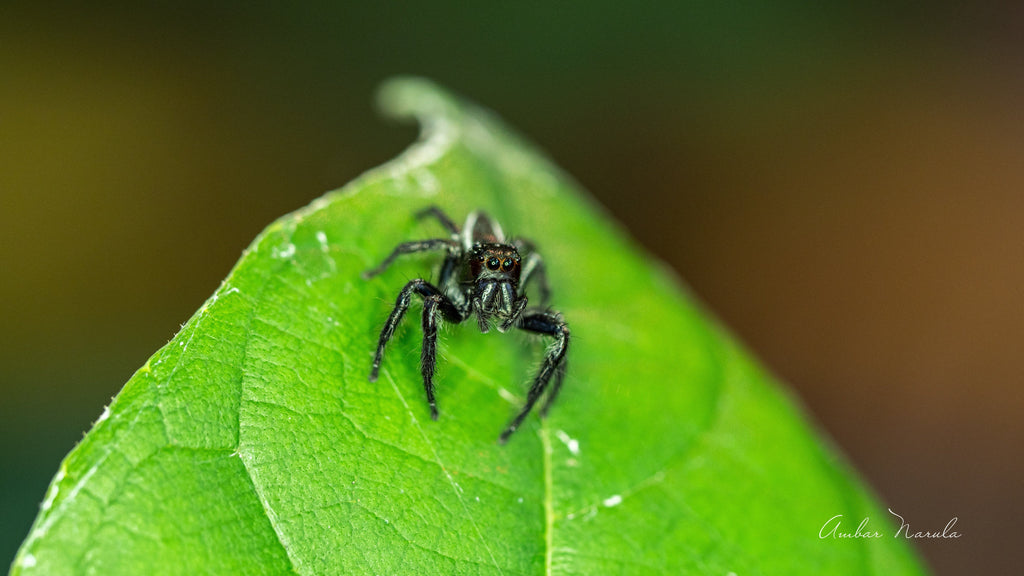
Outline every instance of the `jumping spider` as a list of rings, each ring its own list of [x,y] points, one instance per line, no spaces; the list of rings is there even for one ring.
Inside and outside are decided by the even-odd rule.
[[[441,267],[437,287],[423,279],[413,279],[400,291],[395,305],[381,331],[369,379],[376,382],[386,346],[406,312],[414,293],[423,299],[421,371],[432,418],[438,418],[433,379],[436,363],[436,346],[439,316],[449,323],[458,324],[474,316],[482,333],[488,332],[493,321],[500,333],[516,327],[526,331],[553,337],[555,342],[546,352],[543,362],[530,387],[524,407],[500,435],[499,442],[503,444],[516,430],[553,379],[554,383],[539,413],[544,417],[557,396],[566,372],[566,354],[569,342],[569,329],[560,314],[546,308],[549,294],[543,261],[530,242],[523,239],[506,240],[500,225],[481,211],[471,212],[461,230],[438,206],[431,206],[417,213],[417,218],[434,217],[449,233],[450,237],[406,242],[398,245],[380,265],[363,273],[367,280],[381,273],[400,255],[431,251],[443,251],[446,255]],[[526,285],[535,278],[541,306],[527,310]]]

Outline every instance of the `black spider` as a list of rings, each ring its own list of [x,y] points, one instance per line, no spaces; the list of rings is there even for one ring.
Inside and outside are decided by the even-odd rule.
[[[394,307],[381,331],[369,379],[376,382],[386,345],[406,312],[414,294],[423,298],[421,371],[432,418],[438,419],[433,380],[436,362],[436,346],[439,316],[449,323],[460,323],[475,315],[481,332],[488,332],[493,320],[501,333],[515,326],[530,332],[552,336],[554,341],[530,387],[524,407],[501,434],[499,442],[503,444],[518,427],[554,378],[554,383],[541,410],[543,418],[557,396],[566,372],[566,354],[569,342],[569,328],[558,312],[545,309],[549,296],[544,264],[531,243],[521,238],[507,242],[499,224],[480,211],[470,213],[461,231],[449,217],[435,205],[416,213],[418,218],[433,216],[450,233],[450,237],[400,243],[379,266],[364,273],[362,277],[369,279],[381,273],[400,255],[428,251],[446,252],[437,287],[422,279],[413,279],[401,290]],[[526,284],[532,279],[537,279],[541,307],[527,310]],[[520,249],[526,253],[525,259],[520,256]]]

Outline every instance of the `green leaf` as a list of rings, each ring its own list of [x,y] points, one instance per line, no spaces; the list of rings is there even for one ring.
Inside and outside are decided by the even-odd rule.
[[[689,297],[672,274],[644,253],[558,169],[488,114],[420,79],[390,82],[382,93],[383,108],[392,116],[419,118],[424,136],[402,156],[269,226],[254,242],[221,286],[174,338],[139,370],[61,466],[12,569],[12,574],[725,574],[921,574],[921,567],[870,495],[807,423],[791,398]],[[377,335],[399,289],[412,277],[431,277],[437,256],[407,256],[371,282],[359,277],[403,240],[444,236],[437,223],[414,220],[414,211],[435,202],[458,220],[475,208],[487,209],[509,232],[534,239],[546,259],[556,307],[572,326],[570,369],[561,395],[546,421],[532,414],[505,447],[495,440],[520,403],[546,342],[513,334],[481,334],[472,322],[443,329],[437,379],[440,420],[431,421],[419,374],[420,328],[415,305],[390,345],[378,383],[367,379]],[[818,538],[823,524],[838,513],[850,533],[865,516],[882,538]]]

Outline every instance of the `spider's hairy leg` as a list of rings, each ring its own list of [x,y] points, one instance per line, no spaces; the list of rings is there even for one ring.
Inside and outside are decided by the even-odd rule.
[[[499,438],[499,443],[504,444],[512,433],[514,433],[531,410],[538,399],[544,392],[552,378],[555,377],[555,386],[544,408],[545,413],[561,386],[565,371],[566,353],[568,349],[570,332],[567,324],[557,313],[545,312],[533,312],[522,316],[519,327],[530,332],[551,336],[555,338],[554,344],[548,349],[539,371],[535,377],[528,392],[526,403],[520,412],[510,423]]]
[[[410,304],[412,294],[417,293],[423,295],[427,295],[440,291],[422,279],[413,279],[403,288],[397,297],[395,305],[384,325],[379,336],[378,343],[369,379],[376,382],[386,345],[393,335],[396,328],[403,318]]]
[[[453,322],[461,322],[461,316],[448,298],[441,294],[433,294],[424,298],[424,304],[422,320],[423,339],[421,357],[421,371],[425,390],[433,421],[438,419],[438,411],[435,398],[433,378],[436,366],[436,348],[439,310],[446,320]]]
[[[458,243],[450,239],[429,239],[425,240],[412,241],[399,244],[380,265],[372,269],[365,271],[362,275],[364,279],[369,279],[380,274],[385,271],[398,256],[406,254],[439,250],[447,251],[449,254],[456,253],[459,249]]]
[[[423,344],[421,358],[421,370],[432,418],[436,420],[438,416],[433,385],[433,376],[436,365],[437,318],[439,312],[448,321],[457,323],[462,320],[462,316],[452,302],[436,287],[421,279],[416,279],[409,282],[400,292],[395,305],[381,332],[369,379],[371,381],[377,381],[385,348],[408,309],[413,293],[424,299],[423,320]]]
[[[546,417],[549,410],[556,398],[559,392],[567,370],[568,359],[566,357],[559,365],[554,375],[554,381],[551,389],[548,393],[543,405],[540,410],[540,415],[542,418]]]
[[[432,205],[423,209],[416,213],[416,217],[420,219],[428,217],[433,217],[454,237],[459,236],[459,230],[453,220],[436,205]]]
[[[528,252],[522,265],[522,270],[520,282],[520,292],[525,293],[526,287],[530,280],[535,279],[540,297],[540,307],[543,308],[547,306],[550,296],[550,289],[548,284],[545,263],[531,241],[522,238],[514,240],[513,244],[518,250]]]

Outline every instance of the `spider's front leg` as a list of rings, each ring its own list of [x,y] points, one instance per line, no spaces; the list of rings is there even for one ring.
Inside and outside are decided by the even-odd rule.
[[[519,238],[513,241],[513,245],[521,252],[528,252],[523,262],[519,289],[521,294],[525,294],[527,285],[533,279],[540,296],[540,308],[546,308],[550,297],[550,290],[547,279],[546,267],[543,260],[532,242],[523,238]]]
[[[545,391],[554,377],[554,384],[542,409],[542,416],[546,415],[548,409],[560,390],[566,371],[566,354],[568,349],[570,333],[567,323],[556,312],[532,312],[521,317],[519,328],[532,332],[555,337],[554,345],[547,351],[540,369],[534,379],[528,392],[526,403],[520,412],[510,423],[499,438],[499,443],[504,444],[510,435],[515,432],[539,398]]]
[[[377,381],[386,345],[393,335],[396,328],[403,318],[411,302],[412,295],[416,294],[423,298],[423,314],[422,318],[423,340],[421,358],[421,371],[431,415],[435,421],[439,416],[434,393],[433,377],[436,365],[436,350],[438,313],[448,321],[455,323],[461,322],[463,317],[455,305],[436,287],[421,279],[416,279],[409,282],[402,290],[397,298],[396,303],[381,332],[369,379],[373,381]]]
[[[458,252],[459,246],[457,242],[449,239],[428,239],[424,240],[405,242],[398,245],[381,264],[374,268],[366,271],[362,274],[363,278],[368,280],[384,272],[397,257],[402,255],[423,252],[444,250],[450,255]]]
[[[433,217],[451,234],[453,238],[457,238],[459,234],[459,229],[447,214],[442,211],[437,205],[431,205],[416,213],[416,218],[421,219],[428,217]]]

